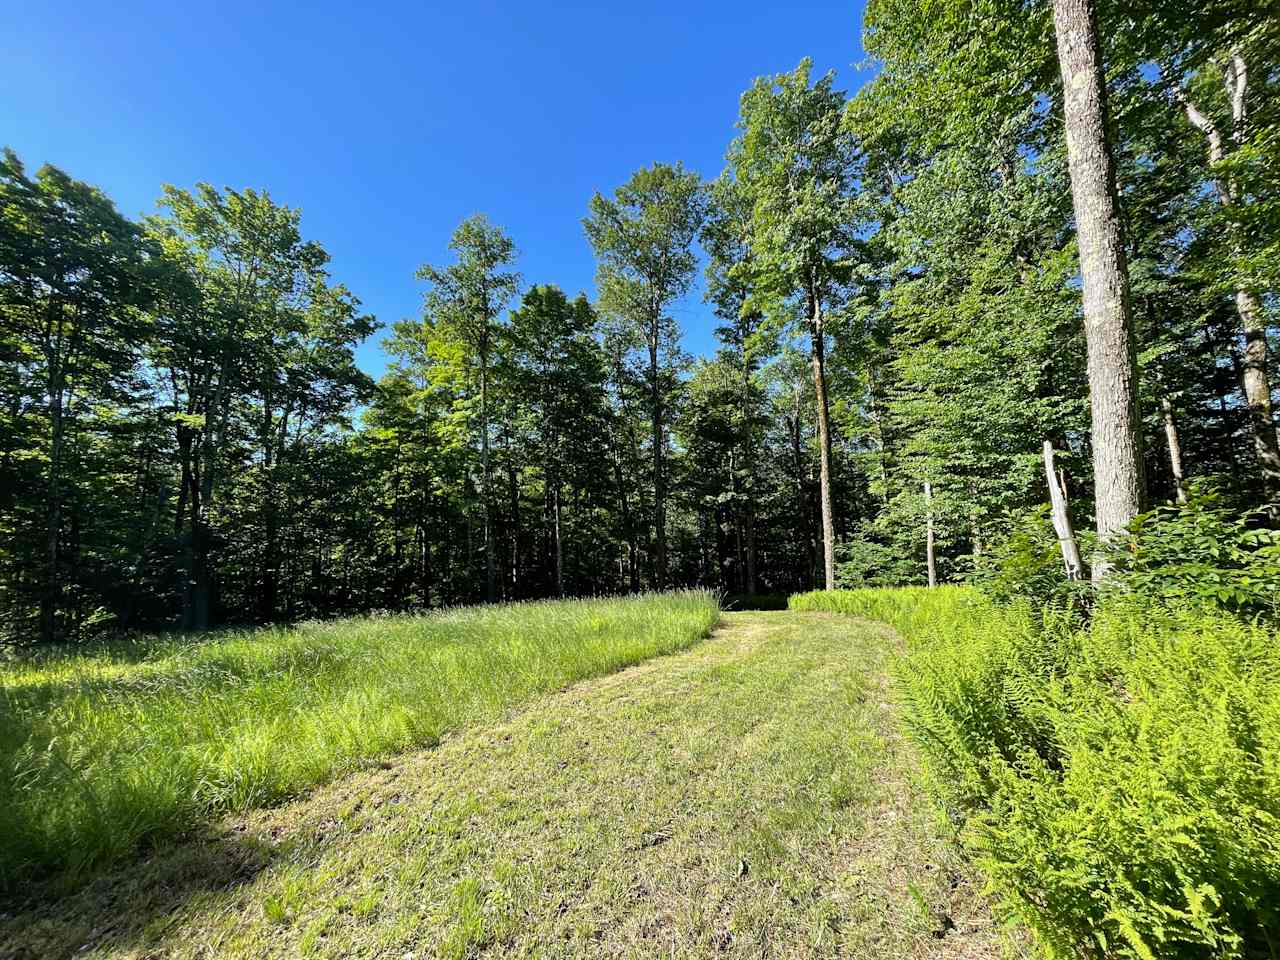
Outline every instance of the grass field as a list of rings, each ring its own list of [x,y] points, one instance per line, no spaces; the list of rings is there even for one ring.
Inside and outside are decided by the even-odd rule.
[[[611,600],[536,603],[222,633],[210,638],[161,637],[95,650],[56,651],[0,664],[0,887],[14,888],[34,876],[54,874],[73,885],[87,868],[127,855],[143,844],[173,837],[223,813],[257,808],[408,749],[436,744],[445,733],[498,717],[502,711],[568,684],[687,647],[707,635],[719,614],[715,597],[707,592],[689,592]]]
[[[391,958],[576,957],[996,958],[1003,944],[930,802],[917,792],[914,751],[899,735],[886,669],[899,643],[888,627],[826,613],[727,613],[707,643],[542,697],[494,722],[471,725],[430,750],[417,751],[336,781],[284,806],[227,817],[203,834],[117,866],[58,901],[31,890],[28,906],[0,914],[0,944],[10,944],[10,957],[387,957]]]

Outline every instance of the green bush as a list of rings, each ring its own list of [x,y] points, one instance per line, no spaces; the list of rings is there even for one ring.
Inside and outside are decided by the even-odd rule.
[[[906,725],[923,752],[931,781],[963,824],[962,834],[1002,905],[1035,932],[1050,956],[1152,958],[1271,957],[1280,949],[1280,641],[1273,629],[1209,608],[1146,602],[1133,591],[1110,597],[1088,622],[1025,604],[997,605],[974,589],[909,589],[805,594],[792,599],[796,609],[824,609],[883,619],[895,626],[909,641],[897,675]]]
[[[1086,611],[1093,599],[1088,581],[1068,581],[1065,576],[1062,554],[1051,520],[1048,506],[1044,505],[1011,516],[1005,536],[995,540],[985,553],[974,558],[974,569],[968,580],[1000,604],[1025,601],[1035,606]],[[1077,538],[1082,558],[1087,563],[1095,541],[1091,531],[1079,530]]]
[[[1280,533],[1260,526],[1261,516],[1232,510],[1212,487],[1193,485],[1186,504],[1168,504],[1134,519],[1127,536],[1114,545],[1109,558],[1116,571],[1107,581],[1108,593],[1132,595],[1150,600],[1224,609],[1240,615],[1275,617],[1280,613]]]

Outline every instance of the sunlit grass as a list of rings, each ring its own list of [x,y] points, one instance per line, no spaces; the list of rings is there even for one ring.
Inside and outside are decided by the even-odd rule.
[[[605,600],[552,602],[461,609],[425,615],[367,618],[275,629],[227,631],[208,638],[165,636],[93,650],[54,651],[0,665],[0,887],[35,874],[65,871],[71,875],[134,850],[141,843],[179,834],[220,813],[269,804],[398,751],[436,743],[445,733],[481,721],[544,692],[688,646],[707,635],[719,615],[715,596],[702,591]]]
[[[344,777],[286,804],[228,816],[211,829],[103,870],[92,882],[61,896],[33,883],[15,909],[0,912],[0,940],[25,956],[95,958],[449,958],[717,958],[810,960],[1000,956],[998,937],[935,808],[916,792],[914,754],[898,732],[886,670],[901,645],[887,626],[821,614],[729,612],[708,641],[617,675],[584,681],[451,735],[437,749],[413,751]]]

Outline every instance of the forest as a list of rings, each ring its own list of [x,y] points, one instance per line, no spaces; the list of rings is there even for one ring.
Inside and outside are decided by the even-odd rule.
[[[498,210],[458,224],[449,261],[421,266],[422,316],[391,321],[366,315],[296,211],[259,188],[163,186],[154,215],[131,221],[100,191],[51,164],[34,169],[10,150],[0,164],[0,464],[0,628],[9,642],[79,639],[106,631],[293,621],[372,611],[699,586],[745,596],[827,587],[921,583],[961,579],[1047,498],[1042,447],[1049,440],[1075,523],[1108,534],[1148,507],[1208,488],[1239,512],[1280,510],[1280,469],[1273,382],[1280,233],[1279,21],[1254,2],[1101,4],[1091,34],[1104,81],[1091,88],[1097,149],[1074,159],[1049,5],[876,2],[868,11],[864,37],[877,74],[851,97],[808,66],[757,80],[744,92],[722,174],[708,181],[678,162],[656,162],[584,199],[582,226],[599,263],[594,296],[520,274],[520,248],[539,238],[507,236]],[[715,356],[688,356],[672,307],[699,291],[719,318]],[[375,382],[355,364],[354,348],[382,336],[391,367]],[[1098,207],[1072,205],[1092,171]]]

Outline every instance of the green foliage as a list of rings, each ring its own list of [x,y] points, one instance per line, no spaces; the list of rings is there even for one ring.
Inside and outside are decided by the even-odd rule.
[[[1104,958],[1264,957],[1280,933],[1280,854],[1273,840],[1280,830],[1280,643],[1274,630],[1210,610],[1145,602],[1132,594],[1104,603],[1087,626],[1060,615],[1036,616],[1026,603],[1000,607],[969,588],[814,593],[791,598],[795,609],[829,609],[888,621],[908,639],[908,651],[898,670],[908,728],[926,756],[932,783],[962,821],[964,838],[1005,910],[1031,927],[1050,956]]]
[[[54,649],[0,664],[0,804],[7,826],[0,838],[0,876],[8,887],[37,872],[81,870],[128,853],[141,842],[181,833],[220,813],[266,805],[386,755],[438,741],[442,735],[584,677],[610,672],[643,659],[679,650],[706,636],[719,615],[716,598],[708,592],[688,592],[621,599],[464,608],[415,617],[379,617],[256,631],[229,631],[198,642],[177,636],[151,637],[120,645],[69,651]]]
[[[859,535],[839,545],[836,552],[836,578],[838,587],[842,589],[895,586],[922,579],[925,575],[922,563],[918,558],[903,554],[897,545],[878,542],[874,537],[874,531],[864,529]]]
[[[1016,513],[1009,521],[1008,531],[980,556],[974,558],[974,568],[970,580],[995,602],[1004,604],[1026,600],[1034,609],[1042,606],[1083,611],[1092,603],[1092,586],[1086,581],[1070,581],[1066,579],[1061,551],[1047,504]],[[1090,557],[1093,535],[1087,530],[1077,530],[1077,539],[1082,557]]]
[[[1109,556],[1117,571],[1105,584],[1108,594],[1132,595],[1145,600],[1222,609],[1246,616],[1265,615],[1274,620],[1280,615],[1280,532],[1261,526],[1261,517],[1233,508],[1209,484],[1192,484],[1186,504],[1167,504],[1135,519],[1125,537],[1115,544]]]

